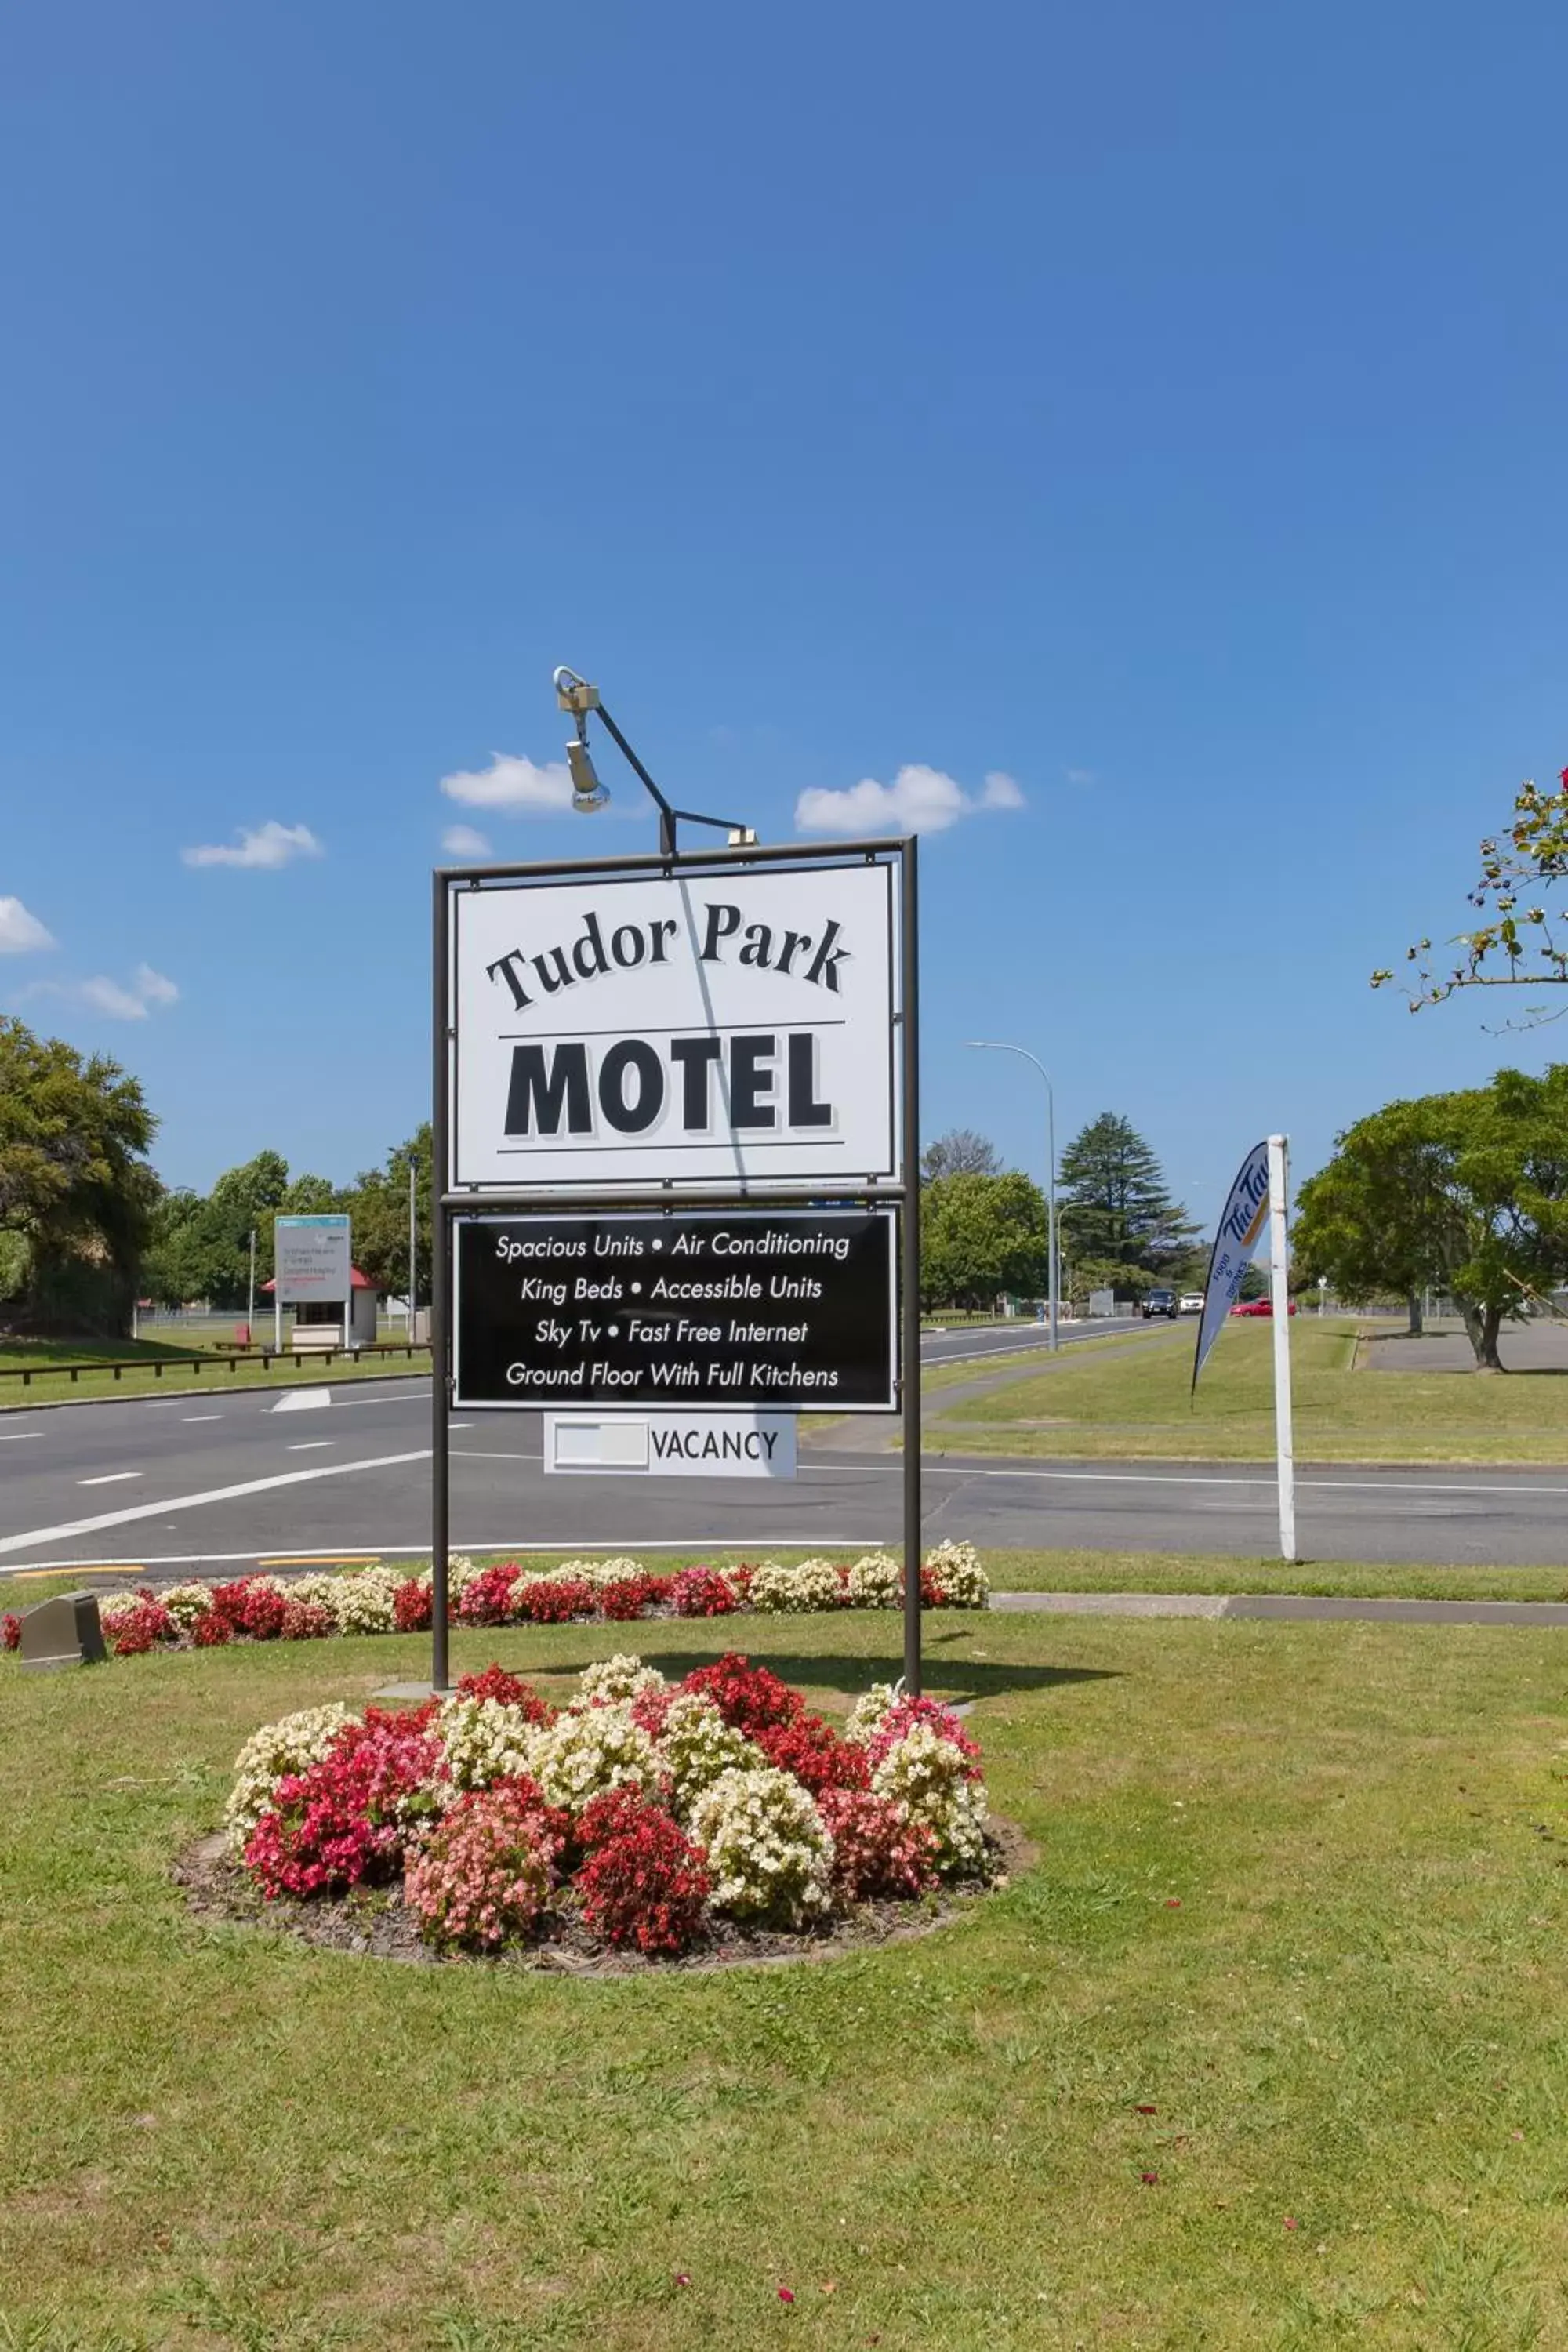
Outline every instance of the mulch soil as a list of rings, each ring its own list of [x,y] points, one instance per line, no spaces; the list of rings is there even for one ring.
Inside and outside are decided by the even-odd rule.
[[[267,1902],[229,1851],[222,1832],[200,1840],[177,1859],[173,1874],[197,1918],[271,1928],[304,1943],[364,1957],[432,1966],[520,1967],[540,1972],[594,1978],[673,1971],[693,1972],[742,1965],[774,1965],[828,1958],[921,1937],[963,1916],[982,1896],[1001,1887],[1035,1860],[1035,1849],[1014,1825],[993,1816],[988,1830],[990,1868],[986,1877],[954,1882],[920,1901],[865,1903],[807,1932],[788,1934],[716,1918],[707,1937],[680,1958],[655,1958],[608,1947],[588,1933],[566,1889],[536,1943],[492,1956],[440,1956],[424,1943],[397,1886],[358,1890],[344,1898]]]

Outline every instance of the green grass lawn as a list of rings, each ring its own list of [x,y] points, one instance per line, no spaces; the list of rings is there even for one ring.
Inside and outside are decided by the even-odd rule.
[[[0,1664],[0,1947],[6,2027],[0,2116],[0,2345],[72,2352],[161,2346],[745,2352],[771,2345],[985,2352],[1085,2347],[1516,2347],[1568,2343],[1564,2261],[1563,1637],[1539,1632],[947,1617],[931,1623],[931,1684],[973,1700],[995,1804],[1036,1841],[1039,1858],[1007,1889],[935,1937],[824,1965],[583,1983],[471,1967],[411,1969],[192,1920],[166,1874],[175,1853],[217,1820],[234,1750],[259,1720],[422,1669],[416,1639],[190,1654],[47,1679]],[[746,1622],[745,1643],[835,1707],[893,1664],[894,1622],[859,1617]],[[733,1627],[668,1625],[458,1634],[457,1659],[562,1675],[629,1640],[678,1668],[726,1644]]]
[[[1053,1370],[952,1407],[927,1424],[926,1449],[1072,1457],[1270,1459],[1274,1445],[1270,1325],[1260,1320],[1226,1324],[1191,1401],[1191,1351],[1186,1346],[1074,1355]],[[1374,1372],[1355,1370],[1355,1325],[1302,1317],[1290,1326],[1297,1458],[1308,1461],[1568,1463],[1568,1373]]]
[[[258,1356],[205,1366],[180,1360],[214,1355],[226,1344],[207,1336],[191,1339],[183,1335],[172,1340],[51,1341],[0,1344],[0,1373],[26,1368],[39,1374],[29,1381],[0,1377],[0,1410],[22,1410],[63,1399],[105,1400],[145,1394],[172,1394],[237,1384],[297,1385],[345,1381],[401,1371],[405,1376],[429,1373],[429,1351],[418,1349],[414,1355],[364,1356],[357,1362],[341,1354],[329,1365],[307,1356],[298,1360],[274,1358],[265,1369]],[[94,1366],[73,1382],[65,1370],[51,1373],[49,1366]],[[118,1380],[110,1367],[122,1365]]]

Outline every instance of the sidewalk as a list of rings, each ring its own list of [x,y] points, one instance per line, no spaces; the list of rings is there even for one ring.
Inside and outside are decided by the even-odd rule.
[[[1278,1594],[1247,1595],[993,1591],[988,1606],[999,1612],[1182,1618],[1298,1620],[1568,1627],[1568,1602],[1535,1602],[1411,1600]]]

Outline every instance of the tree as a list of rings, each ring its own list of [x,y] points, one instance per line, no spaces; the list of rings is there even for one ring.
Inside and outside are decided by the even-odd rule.
[[[990,1141],[974,1131],[964,1129],[953,1129],[929,1143],[921,1153],[920,1169],[921,1183],[930,1183],[950,1175],[967,1173],[993,1176],[1000,1172],[999,1156]]]
[[[1015,1171],[998,1175],[964,1171],[941,1177],[925,1186],[921,1202],[921,1304],[972,1308],[990,1306],[1002,1292],[1037,1297],[1047,1284],[1047,1211],[1043,1193],[1027,1177]]]
[[[1504,835],[1484,838],[1479,848],[1481,873],[1468,899],[1483,919],[1472,929],[1456,935],[1452,944],[1464,950],[1463,960],[1439,978],[1428,961],[1433,942],[1426,937],[1406,949],[1405,961],[1418,968],[1408,999],[1413,1012],[1468,987],[1561,985],[1568,982],[1568,949],[1559,945],[1542,898],[1553,884],[1568,876],[1568,770],[1560,772],[1558,791],[1547,793],[1527,780],[1514,798],[1514,822]],[[1374,989],[1394,981],[1394,971],[1384,969],[1371,975]]]
[[[408,1192],[410,1161],[415,1171],[416,1218],[416,1295],[429,1300],[433,1271],[430,1197],[433,1130],[426,1120],[410,1139],[389,1152],[384,1168],[362,1173],[342,1202],[353,1220],[354,1262],[379,1288],[407,1295],[409,1272]]]
[[[8,1287],[23,1281],[22,1311],[36,1323],[82,1324],[111,1333],[128,1331],[140,1261],[160,1186],[146,1157],[156,1126],[138,1082],[105,1055],[85,1057],[61,1040],[43,1041],[15,1018],[0,1017],[0,1233],[7,1235]]]
[[[265,1149],[251,1160],[220,1174],[205,1199],[186,1190],[168,1196],[156,1221],[147,1266],[148,1291],[162,1303],[176,1305],[201,1298],[216,1308],[237,1311],[248,1305],[251,1234],[256,1234],[256,1277],[258,1288],[273,1272],[273,1218],[290,1202],[288,1163],[279,1152]],[[296,1213],[310,1213],[316,1206],[313,1200]],[[325,1180],[305,1179],[305,1184],[319,1185]],[[332,1205],[330,1186],[326,1206]]]
[[[1190,1248],[1197,1231],[1183,1207],[1171,1202],[1158,1158],[1125,1118],[1106,1111],[1083,1129],[1064,1151],[1060,1164],[1061,1198],[1059,1214],[1063,1250],[1074,1264],[1093,1261],[1125,1269],[1142,1267],[1168,1278],[1167,1271]]]
[[[1568,1271],[1568,1065],[1555,1065],[1538,1078],[1505,1069],[1488,1087],[1392,1104],[1342,1133],[1328,1167],[1301,1185],[1294,1235],[1298,1272],[1309,1282],[1324,1274],[1352,1304],[1388,1291],[1409,1293],[1429,1283],[1449,1289],[1459,1307],[1479,1370],[1501,1371],[1497,1342],[1500,1321],[1530,1288],[1552,1286]]]

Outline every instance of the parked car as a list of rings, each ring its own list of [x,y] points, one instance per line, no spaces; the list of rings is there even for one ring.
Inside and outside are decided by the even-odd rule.
[[[1178,1312],[1184,1316],[1191,1314],[1202,1315],[1205,1301],[1205,1292],[1195,1291],[1182,1294],[1179,1300]]]
[[[1178,1311],[1176,1297],[1172,1290],[1157,1287],[1145,1294],[1142,1303],[1142,1315],[1145,1320],[1162,1316],[1175,1320]]]
[[[1271,1297],[1266,1296],[1259,1298],[1238,1303],[1229,1311],[1233,1317],[1271,1317],[1273,1312]],[[1298,1302],[1292,1299],[1289,1303],[1289,1315],[1295,1315],[1299,1312]]]

